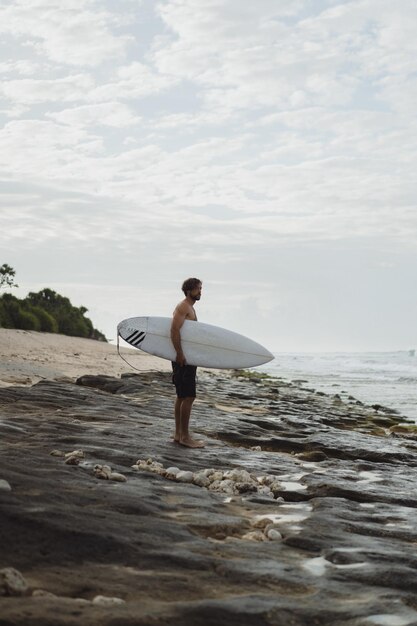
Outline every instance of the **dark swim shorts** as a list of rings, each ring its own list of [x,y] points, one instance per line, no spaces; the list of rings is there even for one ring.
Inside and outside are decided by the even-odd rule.
[[[173,369],[172,381],[176,388],[176,393],[178,398],[196,397],[196,374],[197,366],[188,365],[180,366],[177,362],[172,362],[172,371]]]

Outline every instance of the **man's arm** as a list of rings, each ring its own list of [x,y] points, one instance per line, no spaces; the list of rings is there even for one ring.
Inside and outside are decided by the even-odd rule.
[[[183,310],[185,308],[180,306],[175,309],[171,326],[171,339],[175,349],[176,353],[176,362],[182,366],[186,364],[186,360],[182,350],[180,330],[183,325],[186,318],[187,311]]]

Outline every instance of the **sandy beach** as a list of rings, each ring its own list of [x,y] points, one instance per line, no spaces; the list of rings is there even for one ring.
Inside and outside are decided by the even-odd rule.
[[[387,409],[301,387],[291,381],[239,372],[200,371],[191,429],[207,443],[204,449],[185,448],[172,441],[174,396],[169,362],[124,349],[137,372],[120,360],[115,346],[94,341],[0,328],[0,626],[297,626],[414,626],[417,622],[417,560],[414,555],[417,538],[416,493],[417,427]]]
[[[170,369],[170,364],[166,361],[137,350],[124,347],[120,349],[121,354],[134,367],[130,367],[119,356],[116,345],[93,340],[49,333],[0,328],[0,385],[19,384],[30,384],[45,379],[59,380],[66,377],[75,379],[85,374],[105,374],[111,376],[117,376],[137,370],[142,371],[156,370],[165,371]]]

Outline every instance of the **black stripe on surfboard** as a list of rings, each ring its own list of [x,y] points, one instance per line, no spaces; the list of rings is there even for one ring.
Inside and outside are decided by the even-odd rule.
[[[124,340],[126,341],[130,343],[131,343],[137,339],[141,333],[141,331],[136,330]]]
[[[145,338],[146,334],[143,332],[141,332],[139,336],[132,342],[133,341],[129,342],[136,347],[137,347],[142,343]]]

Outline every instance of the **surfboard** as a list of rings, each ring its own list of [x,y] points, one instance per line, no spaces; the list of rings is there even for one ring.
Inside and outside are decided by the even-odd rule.
[[[195,366],[220,369],[237,369],[253,367],[269,362],[274,358],[273,354],[260,344],[240,334],[217,326],[195,321],[186,320],[181,328],[181,343],[187,363]],[[172,361],[176,360],[176,353],[170,337],[170,333],[172,318],[164,317],[135,317],[123,320],[117,326],[118,336],[132,346],[150,354]]]

